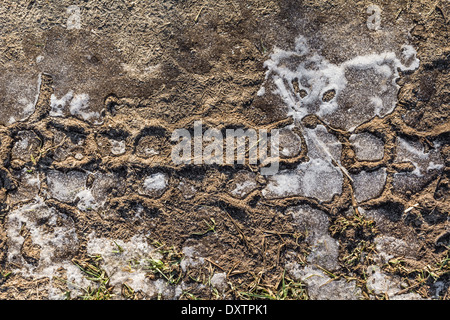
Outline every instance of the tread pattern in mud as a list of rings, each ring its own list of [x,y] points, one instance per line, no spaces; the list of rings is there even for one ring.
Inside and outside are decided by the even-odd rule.
[[[339,42],[341,51],[333,49],[347,31],[336,10],[320,1],[309,6],[309,14],[293,20],[291,0],[280,5],[255,2],[254,9],[220,3],[216,12],[194,5],[189,12],[199,22],[189,27],[178,21],[184,4],[164,4],[171,8],[156,7],[155,37],[148,40],[166,54],[153,52],[146,67],[135,62],[144,55],[133,52],[125,42],[102,44],[97,35],[74,26],[44,28],[46,46],[35,46],[37,39],[27,38],[19,56],[9,46],[4,56],[22,63],[29,54],[37,64],[2,76],[2,83],[11,82],[10,89],[1,91],[3,106],[22,93],[26,97],[0,115],[0,220],[0,298],[61,298],[69,291],[72,298],[93,297],[91,287],[106,298],[168,298],[262,298],[278,290],[282,279],[287,278],[293,299],[448,298],[449,201],[448,50],[441,42],[447,11],[439,6],[421,24],[413,19],[422,8],[382,6],[388,21],[382,20],[384,29],[396,35],[389,43],[365,30],[357,38],[361,46]],[[192,131],[197,120],[201,120],[205,129],[280,129],[280,171],[272,176],[262,176],[258,165],[222,165],[173,164],[171,134],[180,127]],[[365,54],[362,50],[370,37],[381,49],[392,49],[393,55]],[[86,276],[87,267],[106,271],[108,282],[98,276],[95,287]],[[321,83],[329,70],[339,70],[348,80],[347,87],[334,78]],[[361,60],[347,58],[352,49],[358,58],[377,59],[377,68],[362,66]],[[310,79],[297,78],[285,70],[301,66]],[[366,8],[341,4],[342,9],[363,11],[361,25],[365,28]],[[297,100],[291,105],[280,90],[285,88]],[[407,61],[398,59],[404,49],[415,54]],[[171,24],[164,24],[161,12],[170,12]],[[93,21],[96,13],[79,11]],[[404,15],[406,19],[395,24],[392,18]],[[117,54],[115,45],[131,50]],[[344,111],[353,108],[358,110],[346,118]],[[64,73],[56,67],[63,65],[73,71]],[[412,26],[411,37],[400,27]],[[300,28],[299,21],[316,21]],[[387,86],[383,95],[377,96],[382,85]],[[211,42],[209,48],[199,37]],[[259,21],[267,16],[267,26]],[[135,27],[145,29],[138,20]],[[46,289],[36,294],[35,287]],[[438,44],[440,52],[431,51]]]

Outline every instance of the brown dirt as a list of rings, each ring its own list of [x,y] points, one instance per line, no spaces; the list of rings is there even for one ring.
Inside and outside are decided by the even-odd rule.
[[[276,291],[284,271],[287,252],[294,251],[301,261],[309,249],[291,216],[284,213],[290,206],[308,204],[327,213],[332,226],[337,226],[352,208],[352,188],[349,180],[345,177],[342,195],[325,204],[311,198],[297,197],[269,200],[260,195],[266,179],[257,173],[257,168],[246,165],[236,166],[174,165],[170,159],[170,133],[177,128],[192,128],[194,120],[202,119],[204,127],[231,128],[279,128],[291,123],[279,101],[257,97],[256,93],[264,80],[264,63],[274,46],[287,46],[298,33],[317,35],[318,41],[324,28],[365,9],[367,1],[255,1],[171,1],[154,3],[127,1],[79,2],[87,17],[85,28],[68,32],[62,27],[68,1],[6,1],[0,14],[5,25],[0,43],[0,69],[9,71],[0,80],[0,106],[4,108],[11,103],[5,90],[10,77],[18,74],[33,77],[44,71],[35,113],[27,121],[6,125],[2,116],[0,156],[1,205],[0,220],[0,271],[12,271],[12,275],[0,280],[0,299],[43,299],[46,293],[36,289],[46,284],[47,279],[29,279],[13,272],[17,266],[7,260],[7,223],[9,213],[18,206],[7,201],[20,185],[14,174],[24,168],[38,172],[42,178],[50,168],[66,172],[74,169],[117,174],[122,182],[110,186],[105,207],[97,212],[77,210],[76,203],[65,203],[48,197],[45,203],[73,220],[80,246],[69,259],[85,259],[88,235],[94,231],[106,238],[128,240],[137,234],[149,234],[149,241],[158,241],[179,250],[189,245],[198,245],[209,262],[182,273],[182,282],[195,285],[194,279],[207,279],[213,271],[226,272],[231,286],[225,294],[226,298],[241,299],[239,292],[256,287]],[[387,219],[375,228],[356,226],[333,235],[340,243],[340,258],[347,256],[363,240],[370,243],[379,233],[417,242],[419,249],[415,260],[405,260],[403,269],[389,270],[414,285],[418,272],[448,255],[448,249],[438,244],[448,233],[450,171],[449,120],[450,93],[448,31],[450,8],[445,0],[434,4],[424,1],[379,2],[387,16],[399,14],[412,26],[410,33],[421,63],[417,71],[401,75],[397,107],[394,112],[381,119],[377,117],[359,127],[356,132],[372,132],[385,142],[384,158],[378,161],[358,161],[349,143],[350,134],[327,126],[328,131],[337,137],[343,146],[341,162],[352,173],[384,167],[387,171],[387,182],[380,196],[361,204],[362,209],[385,209]],[[432,141],[442,141],[441,154],[446,167],[416,192],[397,193],[392,186],[394,173],[408,169],[407,164],[395,164],[395,140],[398,136],[411,138],[433,148]],[[105,122],[97,126],[74,117],[61,118],[49,117],[51,94],[63,95],[75,85],[89,94],[94,111],[101,112]],[[255,172],[260,185],[243,199],[233,197],[229,191],[235,174],[242,169]],[[33,132],[42,143],[39,150],[47,152],[30,151],[36,159],[11,157],[12,149],[20,131]],[[159,197],[140,195],[137,191],[146,175],[164,171],[169,177],[169,188]],[[337,271],[339,277],[355,277],[368,298],[364,283],[364,270],[371,262],[370,258]],[[30,242],[25,228],[22,255],[30,265],[39,260],[41,248]],[[109,155],[108,139],[125,139],[127,148],[122,156]],[[296,157],[281,160],[281,168],[289,168],[307,158],[306,144],[302,137],[302,152]],[[414,287],[424,297],[431,297],[434,278]],[[198,190],[187,199],[178,187],[180,181],[189,182]],[[194,287],[190,292],[200,298],[215,298],[211,289]],[[159,147],[161,154],[151,157],[141,156],[146,147]],[[439,298],[448,298],[449,278],[445,272],[437,279],[445,283],[445,290]],[[324,51],[340,62],[344,53],[325,47]],[[39,54],[50,58],[42,67],[32,62]],[[303,123],[309,128],[322,122],[315,117],[308,117]],[[211,218],[216,222],[215,231],[202,234]],[[122,72],[121,62],[133,66],[136,71]],[[156,75],[141,70],[158,64]],[[41,179],[40,195],[45,195],[45,179]],[[79,151],[85,156],[79,161],[72,156]],[[417,203],[417,207],[404,216],[404,210]],[[299,26],[299,15],[309,21]],[[140,204],[145,210],[135,219]],[[19,19],[23,21],[20,28],[16,29]],[[80,147],[78,139],[85,141]]]

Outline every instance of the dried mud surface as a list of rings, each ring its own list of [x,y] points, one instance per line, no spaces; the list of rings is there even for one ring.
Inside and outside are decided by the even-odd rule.
[[[450,180],[449,111],[450,95],[448,29],[450,9],[448,1],[374,1],[382,10],[382,26],[394,31],[379,35],[366,31],[368,1],[121,1],[6,1],[0,5],[0,299],[110,298],[115,299],[260,299],[264,298],[321,299],[449,299],[450,263],[449,194]],[[311,40],[309,45],[336,66],[355,56],[372,53],[353,43],[365,41],[382,53],[390,44],[408,42],[416,49],[420,67],[399,74],[397,101],[393,112],[364,121],[353,133],[368,133],[383,145],[379,159],[359,160],[350,132],[331,126],[316,115],[306,116],[298,126],[279,97],[257,94],[266,81],[266,63],[275,47],[288,50],[300,34]],[[340,163],[352,176],[383,171],[385,181],[378,193],[366,196],[377,185],[372,178],[357,180],[342,174],[342,192],[325,201],[300,195],[266,196],[271,177],[260,176],[257,165],[175,165],[171,160],[171,133],[178,128],[192,129],[195,120],[202,120],[205,127],[272,129],[294,124],[300,151],[281,158],[280,170],[291,170],[309,159],[305,130],[322,127],[341,144]],[[403,140],[442,164],[420,178],[412,175],[415,167],[408,149],[399,147]],[[70,108],[52,108],[52,98],[61,99],[72,91],[71,104],[89,95],[89,109],[83,113]],[[70,5],[81,7],[81,28],[69,28]],[[164,188],[146,189],[145,184],[163,178]],[[86,272],[106,271],[107,282]],[[347,30],[358,33],[359,37],[345,36]],[[237,187],[247,180],[247,190]],[[400,172],[408,177],[398,181]],[[325,278],[323,283],[310,279]]]

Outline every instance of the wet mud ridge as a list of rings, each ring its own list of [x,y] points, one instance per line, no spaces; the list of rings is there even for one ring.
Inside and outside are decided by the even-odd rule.
[[[5,1],[0,8],[0,299],[449,299],[450,251],[449,192],[450,179],[449,112],[450,95],[448,29],[450,7],[447,1],[401,1],[393,3],[357,1],[166,1],[155,3],[132,1],[57,1]],[[252,143],[245,144],[243,162],[223,162],[229,142],[225,134],[230,131],[277,133],[277,171],[264,175],[265,161],[252,162]],[[179,130],[189,136],[214,134],[216,140],[188,140],[188,161],[174,161],[174,150],[180,144],[173,134]],[[215,150],[215,162],[196,158],[196,149]]]

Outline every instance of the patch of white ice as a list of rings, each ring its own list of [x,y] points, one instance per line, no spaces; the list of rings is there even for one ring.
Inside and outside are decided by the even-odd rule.
[[[383,141],[372,134],[366,132],[355,134],[351,135],[349,141],[350,141],[355,152],[356,158],[363,161],[370,161],[381,160],[384,155],[384,146]]]
[[[68,30],[77,29],[81,29],[81,11],[80,7],[75,5],[71,5],[66,10],[69,17],[68,17],[66,26]]]
[[[121,155],[125,153],[126,151],[126,146],[125,141],[118,141],[113,139],[109,139],[109,140],[111,144],[111,153],[114,155]]]
[[[35,279],[47,277],[50,279],[56,274],[56,270],[61,267],[69,270],[71,264],[70,257],[76,254],[79,246],[79,241],[75,229],[74,221],[64,214],[58,212],[54,209],[47,206],[38,196],[34,202],[23,206],[9,213],[7,223],[7,247],[8,249],[7,258],[9,262],[21,267],[14,270],[25,276]],[[32,262],[23,254],[23,248],[26,238],[39,251],[35,258],[38,261]],[[23,230],[28,230],[26,234],[22,234]]]
[[[99,255],[103,258],[101,267],[105,270],[110,280],[110,285],[114,287],[113,292],[120,297],[121,288],[124,283],[131,287],[133,290],[142,292],[148,298],[155,298],[157,291],[155,284],[147,278],[149,260],[162,258],[149,243],[144,235],[136,235],[127,241],[96,237],[95,233],[90,233],[87,245],[87,253],[93,255]]]
[[[51,95],[50,102],[51,110],[49,115],[55,117],[61,117],[65,116],[65,111],[68,107],[68,111],[71,115],[81,117],[84,121],[94,118],[100,118],[100,113],[92,111],[88,111],[89,107],[89,95],[84,93],[79,94],[75,94],[71,89],[66,95],[59,99],[53,94]]]
[[[203,264],[206,260],[202,257],[201,257],[196,247],[194,246],[187,246],[182,249],[182,250],[184,254],[184,257],[180,264],[181,269],[182,268],[183,272],[187,272],[186,271],[189,266],[195,266]]]
[[[444,167],[444,163],[439,151],[440,150],[434,149],[426,153],[420,142],[405,139],[398,137],[397,140],[397,154],[395,162],[399,163],[404,162],[411,162],[415,169],[411,172],[401,172],[394,174],[393,186],[395,190],[404,193],[409,191],[412,192],[416,192],[433,179]]]
[[[381,195],[385,185],[387,176],[385,167],[374,171],[362,171],[357,174],[352,174],[355,197],[357,202],[361,202],[375,198]]]
[[[304,135],[307,142],[309,162],[301,163],[296,169],[283,171],[275,175],[268,177],[268,183],[266,187],[262,192],[263,196],[268,199],[275,198],[279,198],[296,195],[301,196],[317,198],[321,201],[330,201],[333,196],[342,192],[343,175],[340,168],[336,167],[333,163],[339,164],[342,147],[337,138],[327,132],[324,126],[320,125],[313,129],[304,129]],[[321,180],[321,183],[316,183]]]
[[[367,268],[366,274],[368,274],[366,285],[369,290],[375,294],[380,295],[387,295],[389,299],[398,300],[418,300],[422,299],[421,296],[416,293],[401,294],[401,279],[398,277],[389,275],[381,271],[380,266],[372,265]]]
[[[168,185],[168,177],[166,174],[162,173],[157,173],[147,176],[143,183],[143,193],[150,196],[161,196],[164,192],[166,189]]]
[[[404,70],[415,70],[419,64],[413,48],[409,45],[403,46],[403,56],[408,56],[410,61],[404,65],[394,52],[385,52],[369,54],[352,58],[338,65],[330,62],[309,48],[306,38],[299,36],[295,41],[295,47],[293,51],[275,48],[269,59],[263,64],[267,69],[264,86],[266,93],[269,89],[272,94],[280,97],[289,109],[289,114],[296,119],[301,119],[308,114],[315,114],[320,117],[331,126],[350,131],[377,115],[382,117],[392,112],[397,101],[397,94],[399,87],[396,82],[399,75],[397,69]],[[323,99],[324,94],[333,89],[336,95],[329,101]],[[299,91],[308,93],[303,96]]]

